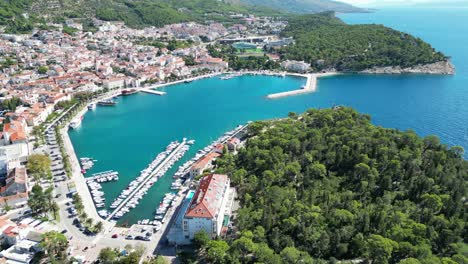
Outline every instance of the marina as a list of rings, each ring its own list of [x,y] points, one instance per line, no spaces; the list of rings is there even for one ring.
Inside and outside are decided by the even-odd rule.
[[[82,158],[80,158],[81,171],[84,175],[85,174],[87,170],[91,169],[94,165],[94,163],[98,160],[91,159],[93,158],[84,157]]]
[[[115,207],[113,212],[107,216],[106,220],[112,219],[117,220],[134,208],[139,204],[139,200],[146,194],[151,186],[171,168],[173,164],[183,157],[189,148],[189,146],[185,137],[181,143],[173,142],[166,148],[165,152],[160,153],[156,157],[145,170],[143,170],[138,178],[130,183],[130,184],[113,203],[110,208]]]
[[[156,209],[155,212],[154,220],[145,219],[139,222],[139,224],[144,224],[160,226],[163,223],[167,221],[168,215],[167,215],[169,208],[176,206],[175,201],[177,196],[175,192],[180,190],[183,186],[187,179],[191,166],[196,162],[212,151],[214,151],[219,144],[223,145],[227,142],[234,137],[239,137],[242,133],[247,128],[248,124],[243,126],[241,124],[234,129],[226,132],[221,137],[214,141],[209,144],[209,145],[198,151],[194,157],[183,164],[184,165],[179,166],[177,172],[173,175],[174,180],[171,185],[171,190],[174,191],[165,194],[162,201]]]

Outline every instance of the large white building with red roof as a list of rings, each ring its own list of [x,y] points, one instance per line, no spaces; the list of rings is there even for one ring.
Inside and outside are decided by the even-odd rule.
[[[185,239],[192,240],[197,232],[203,230],[213,238],[220,234],[223,226],[223,222],[225,215],[225,208],[228,203],[229,198],[230,180],[227,175],[215,174],[209,174],[201,179],[197,190],[193,197],[191,202],[187,209],[183,220],[182,227]]]

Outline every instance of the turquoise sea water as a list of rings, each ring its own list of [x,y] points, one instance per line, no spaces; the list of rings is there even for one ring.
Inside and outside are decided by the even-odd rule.
[[[196,139],[196,143],[181,161],[151,188],[149,192],[137,207],[120,220],[121,224],[134,223],[138,220],[147,218],[152,219],[155,210],[165,193],[169,191],[172,175],[178,165],[191,158],[195,152],[220,136],[226,131],[246,122],[287,116],[288,112],[302,112],[309,108],[323,108],[338,104],[353,107],[364,113],[370,113],[374,124],[405,130],[412,129],[422,136],[433,134],[440,136],[441,141],[449,145],[459,145],[468,149],[468,38],[466,26],[468,22],[468,9],[387,9],[370,14],[351,14],[341,16],[348,23],[381,23],[417,35],[452,57],[457,69],[457,76],[388,76],[346,75],[321,79],[317,93],[272,100],[264,98],[270,93],[296,89],[305,83],[305,79],[292,77],[245,76],[225,81],[215,78],[171,86],[163,89],[168,95],[138,94],[118,99],[119,104],[115,107],[98,107],[95,111],[86,113],[81,128],[69,132],[78,157],[88,156],[99,160],[90,173],[113,169],[120,172],[120,180],[115,183],[103,183],[108,205],[169,142],[186,137]]]

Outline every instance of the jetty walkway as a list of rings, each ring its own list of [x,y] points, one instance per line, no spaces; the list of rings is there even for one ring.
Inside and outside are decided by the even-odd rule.
[[[303,75],[299,74],[298,74],[294,76],[299,76],[306,77],[307,79],[306,85],[300,89],[296,90],[289,91],[271,94],[267,95],[267,98],[272,99],[280,98],[295,95],[304,94],[308,93],[315,92],[317,87],[317,79],[323,77],[330,76],[338,74],[334,72],[328,72],[326,73],[320,73]],[[288,74],[291,75],[293,74]]]
[[[169,155],[150,173],[148,175],[128,196],[128,197],[124,199],[114,211],[110,214],[108,216],[105,220],[110,220],[122,207],[126,206],[127,202],[130,201],[139,190],[158,172],[168,163],[169,163],[172,158],[186,145],[186,141],[185,140],[177,146],[173,152]]]
[[[147,88],[143,88],[139,90],[142,92],[148,93],[152,94],[159,95],[161,96],[166,94],[166,92],[159,91],[152,89],[151,88],[151,87]]]

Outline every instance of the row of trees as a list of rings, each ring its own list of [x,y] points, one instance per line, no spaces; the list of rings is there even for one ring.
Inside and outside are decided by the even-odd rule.
[[[130,245],[125,245],[125,255],[117,249],[108,247],[102,249],[99,254],[98,259],[99,263],[106,264],[136,264],[140,263],[147,264],[166,264],[168,263],[164,258],[160,256],[141,262],[140,261],[145,249],[143,245],[137,245],[135,249]]]
[[[103,231],[103,223],[100,221],[94,224],[94,222],[92,218],[88,217],[88,216],[84,210],[84,206],[81,198],[78,194],[74,194],[73,198],[72,199],[73,203],[78,214],[78,217],[85,227],[91,232],[98,233],[102,231]]]
[[[448,59],[443,54],[434,50],[429,44],[418,38],[380,25],[347,25],[330,13],[296,16],[290,19],[287,27],[281,34],[294,37],[296,43],[281,50],[282,57],[286,59],[303,60],[310,63],[318,70],[332,68],[343,71],[359,71],[377,66],[395,66],[408,67],[420,64],[427,64]]]
[[[35,184],[32,188],[29,194],[28,205],[31,209],[32,213],[34,216],[47,218],[48,214],[51,213],[53,214],[53,219],[57,219],[59,209],[58,204],[54,201],[53,196],[53,187],[51,186],[44,190],[39,183],[45,181],[52,182],[51,164],[51,160],[47,155],[39,154],[33,154],[28,157],[27,170],[29,175],[33,177]]]
[[[217,252],[206,256],[213,263],[325,263],[329,261],[361,259],[374,263],[467,263],[468,259],[466,198],[468,194],[468,162],[463,159],[463,149],[459,147],[450,148],[440,143],[437,137],[432,136],[421,138],[411,131],[404,132],[373,126],[368,115],[360,115],[349,107],[320,110],[310,110],[300,116],[291,113],[290,118],[278,121],[253,123],[249,128],[250,137],[245,147],[235,156],[227,154],[218,160],[218,173],[227,173],[238,190],[241,204],[235,225],[240,231],[240,235],[228,239],[228,247],[214,242],[206,246],[206,252]]]

